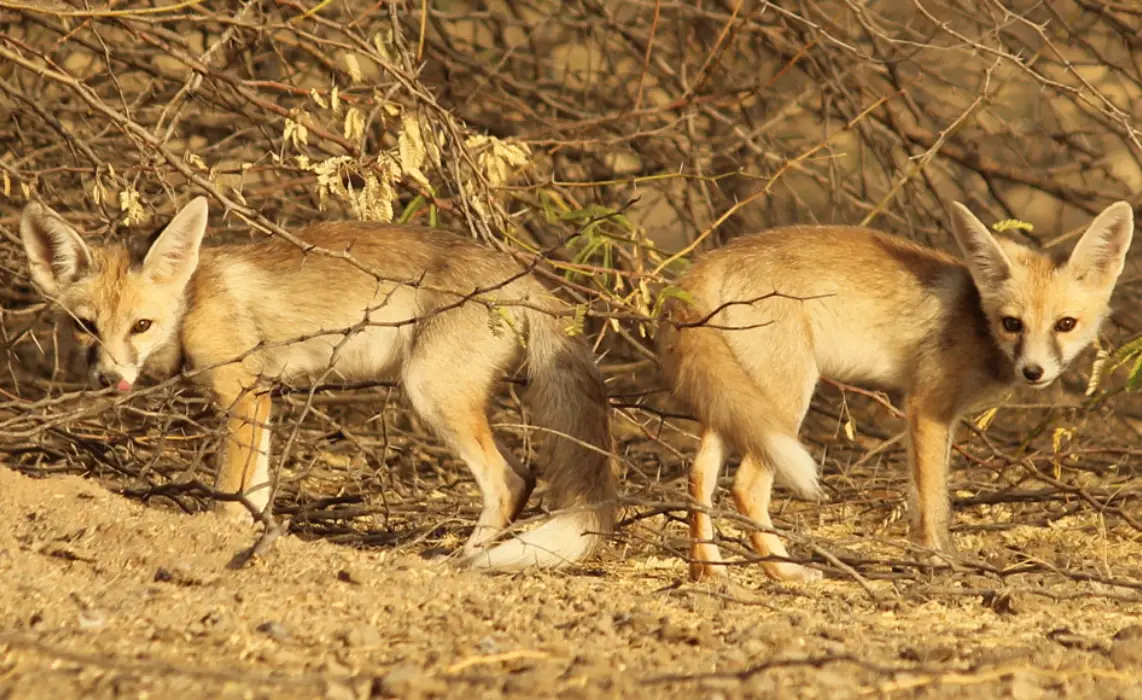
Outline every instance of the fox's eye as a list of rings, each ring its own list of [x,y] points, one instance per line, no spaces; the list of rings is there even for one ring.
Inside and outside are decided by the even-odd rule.
[[[1009,333],[1020,333],[1023,329],[1023,323],[1019,318],[1007,316],[1003,318],[1001,321],[1003,329]]]
[[[1066,333],[1072,331],[1075,327],[1077,323],[1076,319],[1072,317],[1063,317],[1058,320],[1055,325],[1055,331],[1062,333]]]
[[[83,317],[79,317],[74,320],[80,332],[94,337],[98,336],[95,322],[89,318]]]
[[[139,319],[133,324],[131,331],[134,334],[140,334],[145,332],[152,326],[152,321],[147,319]]]

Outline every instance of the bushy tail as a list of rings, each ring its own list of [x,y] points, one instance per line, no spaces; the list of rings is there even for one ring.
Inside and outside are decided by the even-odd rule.
[[[560,326],[559,319],[539,311],[529,312],[528,363],[533,423],[543,431],[541,438],[545,447],[541,457],[549,482],[548,492],[552,510],[560,511],[547,522],[474,557],[471,562],[474,566],[516,568],[530,566],[553,568],[588,557],[613,529],[617,507],[617,490],[610,457],[612,447],[607,399],[602,378],[586,344],[567,335]]]
[[[674,388],[676,397],[689,407],[705,428],[712,429],[742,451],[764,455],[775,468],[779,479],[806,499],[820,496],[817,463],[786,426],[780,426],[774,416],[781,415],[740,363],[719,329],[705,327],[699,322],[705,317],[697,310],[671,298],[657,332],[656,341],[664,374]]]

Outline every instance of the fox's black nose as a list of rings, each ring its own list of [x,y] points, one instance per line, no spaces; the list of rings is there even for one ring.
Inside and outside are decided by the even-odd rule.
[[[97,380],[102,387],[106,388],[117,384],[122,378],[118,373],[111,371],[107,372],[100,372],[97,376]]]
[[[1037,365],[1028,365],[1023,368],[1022,373],[1025,378],[1030,381],[1038,381],[1043,375],[1044,371],[1042,367]]]

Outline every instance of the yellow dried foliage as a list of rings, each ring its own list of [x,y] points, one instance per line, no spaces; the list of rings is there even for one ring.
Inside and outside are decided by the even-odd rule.
[[[398,139],[398,149],[401,167],[404,174],[412,178],[425,187],[431,187],[428,179],[421,170],[427,156],[427,150],[421,132],[420,120],[415,113],[407,112],[402,117],[402,127]]]
[[[530,161],[531,151],[526,143],[502,140],[491,136],[477,134],[468,137],[465,142],[466,147],[474,152],[475,161],[492,187],[502,186],[509,181],[514,169],[525,167]]]
[[[145,221],[148,219],[148,214],[141,204],[140,193],[132,186],[128,186],[120,191],[118,196],[119,206],[124,215],[124,223],[128,226],[136,225]]]
[[[355,107],[350,107],[346,113],[343,123],[342,133],[345,138],[355,142],[359,142],[364,133],[365,123],[364,115]]]

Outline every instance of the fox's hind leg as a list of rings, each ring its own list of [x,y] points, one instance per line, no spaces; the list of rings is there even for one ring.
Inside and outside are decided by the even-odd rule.
[[[509,466],[524,483],[526,488],[510,516],[509,521],[514,521],[523,509],[531,493],[536,485],[536,477],[530,468],[521,462],[499,441],[495,439],[494,443],[498,453],[502,455]]]
[[[782,338],[783,355],[771,356],[756,352],[741,352],[742,364],[772,400],[767,407],[769,432],[758,442],[765,446],[763,451],[746,450],[731,490],[737,510],[762,528],[749,533],[753,549],[761,556],[789,557],[781,538],[774,531],[769,511],[775,474],[816,472],[817,465],[796,436],[807,413],[820,374],[814,360],[812,344],[799,336],[788,335]],[[761,562],[765,572],[771,579],[809,581],[823,578],[819,571],[798,564],[771,560]],[[782,367],[782,372],[771,371],[774,366]],[[763,347],[774,348],[773,343]]]
[[[773,467],[752,454],[747,454],[743,459],[735,478],[732,491],[737,510],[760,526],[763,530],[753,530],[749,535],[754,549],[761,556],[789,557],[781,538],[776,533],[769,512],[774,473]],[[772,561],[762,561],[762,566],[768,577],[779,580],[814,581],[822,577],[819,571],[792,562]]]
[[[415,411],[468,466],[482,495],[482,511],[475,528],[464,547],[465,555],[472,554],[511,523],[525,504],[535,484],[535,479],[529,470],[512,458],[505,457],[493,435],[487,417],[488,402],[494,382],[516,349],[511,344],[517,342],[512,338],[504,338],[505,344],[473,341],[480,331],[487,333],[486,325],[469,328],[449,314],[435,319],[432,325],[422,330],[403,372],[403,384]]]
[[[708,428],[702,435],[700,445],[692,463],[689,480],[689,492],[692,500],[705,510],[692,509],[690,515],[691,557],[690,568],[692,580],[701,580],[725,576],[725,567],[720,565],[723,559],[715,542],[713,521],[708,511],[712,508],[712,500],[718,477],[727,456],[727,447],[722,437]]]

